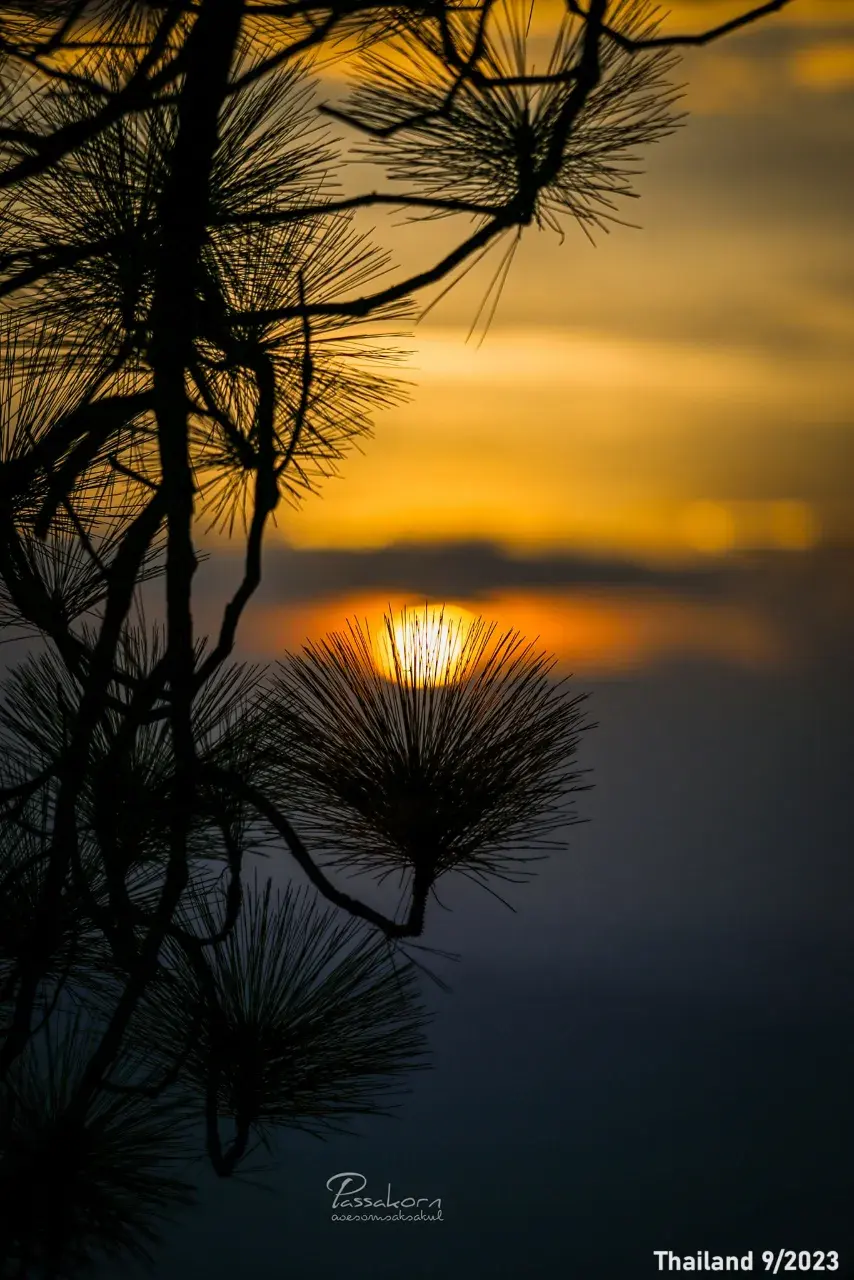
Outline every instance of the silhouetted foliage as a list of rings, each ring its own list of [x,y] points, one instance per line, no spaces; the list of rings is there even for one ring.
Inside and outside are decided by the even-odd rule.
[[[261,890],[255,882],[236,925],[211,956],[212,986],[208,989],[184,953],[179,953],[168,983],[140,1004],[136,1031],[169,1068],[169,1047],[186,1035],[187,1020],[198,1011],[201,1033],[190,1046],[179,1077],[204,1101],[214,1079],[218,1114],[232,1118],[239,1138],[255,1131],[265,1136],[276,1125],[322,1133],[361,1113],[376,1113],[378,1088],[386,1098],[395,1079],[424,1062],[423,1004],[410,966],[399,967],[383,938],[360,922],[319,906],[313,892],[304,888],[273,896],[270,882]],[[218,903],[212,895],[201,896],[190,928],[195,936],[212,936],[222,929],[227,907],[220,891]],[[216,1001],[216,1017],[210,1017],[209,1001]]]
[[[189,1115],[173,1098],[154,1099],[103,1091],[83,1110],[74,1107],[75,1087],[84,1071],[95,1041],[79,1015],[51,1022],[42,1034],[34,1036],[11,1070],[0,1092],[0,1131],[3,1143],[0,1165],[4,1193],[0,1202],[0,1225],[6,1262],[18,1263],[18,1274],[70,1275],[87,1269],[101,1257],[153,1261],[151,1246],[158,1239],[153,1225],[193,1201],[192,1183],[176,1174],[179,1162],[184,1161]],[[123,1069],[132,1080],[133,1057],[125,1054]]]
[[[342,864],[388,875],[392,870],[425,877],[430,884],[452,871],[483,881],[517,872],[551,831],[575,821],[571,800],[581,777],[573,763],[583,721],[580,696],[570,698],[566,683],[549,679],[553,663],[515,633],[497,634],[494,627],[450,621],[427,609],[396,618],[388,614],[379,644],[357,623],[282,663],[266,703],[265,724],[278,765],[274,772],[277,792],[289,795],[309,844]]]
[[[573,0],[538,71],[528,41],[532,10],[511,0],[285,0],[18,0],[0,13],[0,626],[34,646],[6,677],[0,716],[0,1270],[5,1276],[73,1276],[105,1256],[150,1257],[158,1220],[192,1199],[177,1158],[203,1148],[218,1176],[229,1177],[280,1126],[320,1133],[385,1109],[410,1069],[425,1065],[425,1007],[404,941],[423,935],[428,901],[440,876],[515,879],[554,831],[574,820],[580,701],[552,679],[547,655],[478,621],[453,650],[398,647],[390,617],[385,658],[357,624],[264,673],[233,660],[242,614],[261,581],[263,542],[282,505],[309,493],[369,431],[375,413],[404,395],[397,366],[417,309],[509,235],[491,310],[524,229],[606,228],[629,189],[637,151],[674,127],[673,49],[713,39],[786,6],[769,0],[696,37],[662,31],[647,0]],[[212,637],[195,634],[193,581],[209,527],[245,540],[244,572]],[[407,276],[375,241],[379,211],[398,209],[412,220],[443,217],[460,229],[455,246]],[[402,875],[408,900],[396,914],[348,894],[326,869]],[[313,889],[244,888],[249,859],[288,861]],[[352,82],[343,104],[319,101],[322,69],[334,58],[349,60]],[[377,188],[354,193],[351,159],[375,165]],[[151,596],[159,597],[162,622],[149,622]]]
[[[567,15],[553,45],[547,65],[538,77],[528,48],[532,7],[517,0],[501,0],[492,9],[477,78],[464,79],[455,91],[457,73],[446,63],[441,35],[426,27],[415,43],[404,35],[365,56],[359,85],[342,112],[373,138],[361,150],[385,166],[389,177],[408,183],[422,195],[440,197],[449,189],[462,201],[493,208],[520,199],[528,205],[525,217],[559,232],[565,216],[601,230],[617,218],[618,198],[633,195],[629,181],[637,163],[636,149],[657,141],[679,123],[671,108],[677,96],[668,78],[678,59],[667,47],[636,54],[609,43],[601,50],[599,79],[578,111],[559,155],[552,155],[553,141],[572,106],[585,31]],[[659,26],[647,6],[622,0],[614,6],[613,20],[631,37],[655,34]],[[469,48],[476,39],[480,15],[475,11],[462,11],[455,19],[456,40]],[[402,123],[421,117],[423,129],[401,128]],[[442,109],[453,92],[452,110]]]

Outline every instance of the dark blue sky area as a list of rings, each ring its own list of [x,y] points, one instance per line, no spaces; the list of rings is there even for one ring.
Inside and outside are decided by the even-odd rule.
[[[516,915],[474,887],[442,894],[450,913],[434,908],[426,941],[463,953],[459,964],[433,961],[455,988],[450,996],[434,991],[436,1070],[417,1077],[398,1119],[370,1121],[359,1136],[321,1143],[297,1134],[283,1141],[267,1193],[206,1180],[199,1208],[168,1236],[156,1268],[163,1280],[285,1277],[441,1277],[446,1280],[540,1277],[628,1280],[658,1274],[652,1250],[731,1252],[749,1249],[838,1249],[854,1265],[852,1142],[854,1138],[854,938],[852,934],[851,675],[818,663],[810,671],[765,678],[691,665],[592,688],[591,713],[600,723],[585,744],[585,763],[595,769],[596,789],[579,800],[590,823],[574,828],[570,848],[542,867],[533,884],[509,890]],[[332,1223],[327,1179],[340,1171],[361,1171],[374,1195],[442,1197],[443,1223]],[[291,869],[272,861],[276,879],[287,880]]]

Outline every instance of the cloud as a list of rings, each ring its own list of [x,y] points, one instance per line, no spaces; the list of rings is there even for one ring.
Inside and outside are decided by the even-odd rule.
[[[433,546],[412,544],[354,551],[270,548],[262,587],[244,622],[240,641],[244,655],[267,661],[341,628],[353,617],[366,620],[376,634],[384,612],[410,606],[446,604],[494,622],[501,631],[516,630],[556,657],[559,671],[593,676],[624,675],[638,669],[686,659],[770,672],[819,665],[849,671],[854,644],[854,603],[850,595],[854,548],[819,548],[804,552],[773,552],[733,555],[695,566],[650,568],[627,561],[565,553],[516,557],[489,543],[455,543]],[[226,577],[239,578],[238,560],[220,553],[201,571],[196,613],[200,632],[215,627]]]
[[[307,602],[363,591],[413,594],[433,598],[483,598],[497,591],[581,586],[646,587],[706,594],[714,590],[720,569],[709,565],[670,569],[647,567],[621,558],[595,558],[559,552],[522,557],[514,556],[490,541],[469,541],[432,545],[399,543],[376,549],[301,549],[272,545],[266,555],[262,599],[283,602]]]
[[[810,46],[800,50],[794,55],[791,64],[792,79],[798,86],[815,90],[832,92],[847,89],[854,85],[854,42],[838,42]]]
[[[854,24],[854,0],[791,0],[776,14],[767,16],[744,30],[752,32],[778,29],[782,27],[826,26],[837,27]],[[667,33],[697,32],[707,30],[755,7],[755,0],[670,0],[663,29]]]
[[[839,537],[853,525],[843,505],[854,454],[854,385],[841,334],[854,338],[854,316],[842,305],[785,287],[767,270],[776,291],[776,310],[742,314],[723,288],[707,308],[684,260],[682,308],[651,293],[644,309],[643,290],[622,293],[622,314],[608,297],[596,319],[624,325],[623,332],[542,325],[495,329],[481,348],[465,344],[464,330],[419,329],[412,371],[417,387],[408,407],[381,415],[372,443],[342,466],[343,481],[329,484],[283,526],[291,541],[302,546],[386,546],[398,541],[488,541],[521,548],[546,544],[623,557],[681,555],[698,546],[696,503],[725,504],[735,547],[807,544],[814,539],[786,532],[812,525],[820,535]],[[743,263],[744,296],[758,300],[766,271],[752,270],[745,246],[730,249],[717,274],[733,280]],[[600,288],[578,270],[573,283],[580,310],[609,290],[606,270]],[[793,327],[777,350],[762,327],[765,314]],[[796,340],[798,324],[835,335],[827,344]],[[744,346],[726,331],[729,314]],[[526,287],[534,288],[542,273],[524,275]],[[794,520],[784,503],[802,504]],[[646,264],[651,286],[655,262]]]

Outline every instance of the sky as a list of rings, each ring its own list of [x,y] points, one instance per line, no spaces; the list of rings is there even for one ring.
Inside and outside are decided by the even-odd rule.
[[[684,87],[682,128],[643,153],[636,199],[620,212],[638,228],[615,226],[591,243],[574,223],[562,243],[550,232],[525,231],[488,333],[467,336],[504,251],[500,247],[433,308],[400,344],[409,351],[399,371],[409,384],[409,401],[377,415],[375,431],[299,509],[281,508],[270,542],[271,573],[282,557],[340,557],[336,591],[286,610],[267,599],[248,614],[247,644],[265,658],[358,614],[375,623],[386,606],[425,600],[421,582],[387,581],[381,566],[391,546],[417,560],[446,547],[446,558],[466,560],[472,548],[511,564],[534,561],[535,588],[518,567],[485,589],[473,580],[450,603],[538,633],[569,670],[623,672],[676,652],[724,656],[740,665],[778,664],[795,643],[742,588],[745,582],[820,580],[823,601],[814,625],[831,647],[850,626],[843,597],[853,539],[854,278],[849,248],[854,171],[846,161],[854,143],[854,4],[846,0],[797,0],[782,13],[705,48],[688,50],[672,78]],[[427,264],[468,229],[465,221],[409,223],[397,213],[370,222],[404,274]],[[672,6],[664,30],[695,31],[742,11],[731,0],[682,0]],[[732,590],[689,598],[674,578],[686,568],[724,568]],[[661,579],[638,590],[608,572],[614,561],[660,571]],[[560,9],[549,2],[536,6],[531,39],[536,58]],[[355,552],[374,553],[377,570],[349,587],[346,578]],[[346,67],[326,67],[320,99],[339,101]],[[346,174],[347,190],[377,187],[378,172],[360,163]],[[589,561],[584,584],[573,584],[556,563],[565,557]],[[556,579],[541,569],[544,557],[555,566]]]
[[[620,212],[642,229],[615,228],[591,247],[579,228],[570,228],[563,246],[550,233],[527,232],[510,275],[491,331],[481,346],[464,339],[498,259],[488,262],[417,326],[407,372],[415,384],[411,403],[381,417],[375,442],[282,533],[299,545],[375,545],[401,538],[485,537],[510,546],[556,544],[648,554],[762,545],[787,548],[850,537],[854,530],[842,469],[852,462],[850,431],[854,384],[848,360],[854,327],[849,246],[852,169],[840,161],[852,144],[854,9],[843,0],[819,7],[795,0],[792,9],[716,46],[688,53],[674,79],[685,81],[686,125],[645,153],[638,200]],[[447,229],[423,223],[394,237],[403,268],[425,261]],[[680,5],[670,24],[684,31],[706,13],[736,13],[739,5]]]

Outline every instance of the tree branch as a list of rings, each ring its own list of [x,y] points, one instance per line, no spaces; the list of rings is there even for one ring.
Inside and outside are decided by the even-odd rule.
[[[432,883],[416,875],[409,912],[404,922],[391,920],[380,912],[338,889],[315,863],[288,820],[260,789],[247,782],[234,772],[212,764],[201,765],[202,773],[254,808],[281,836],[295,860],[313,885],[327,900],[351,914],[377,927],[390,939],[419,936],[423,933],[426,902]]]
[[[598,23],[600,31],[629,53],[645,49],[679,46],[702,46],[756,22],[787,7],[791,0],[765,0],[767,1],[738,16],[700,33],[665,35],[643,38],[629,37],[602,22]],[[591,15],[595,5],[591,2],[589,10],[585,10],[578,0],[566,0],[568,11],[587,20]]]

